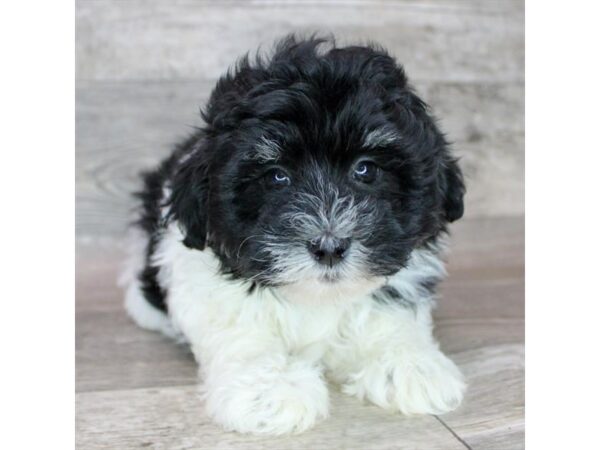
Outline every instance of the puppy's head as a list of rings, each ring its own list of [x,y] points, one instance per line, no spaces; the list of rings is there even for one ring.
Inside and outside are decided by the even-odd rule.
[[[250,63],[247,58],[218,82],[203,116],[206,122],[202,135],[181,158],[173,185],[172,212],[184,229],[186,246],[202,249],[208,244],[221,260],[223,271],[261,285],[288,285],[311,282],[331,284],[389,276],[403,268],[413,250],[434,240],[448,222],[462,217],[464,188],[460,171],[425,104],[409,88],[403,70],[384,51],[371,47],[323,48],[324,41],[287,39],[280,43],[271,59]]]

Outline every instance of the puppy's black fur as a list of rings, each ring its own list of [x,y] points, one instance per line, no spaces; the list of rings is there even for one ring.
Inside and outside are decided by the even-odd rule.
[[[208,244],[220,260],[223,272],[233,277],[250,281],[253,287],[281,284],[281,256],[273,259],[273,248],[291,248],[290,258],[310,239],[291,218],[320,215],[314,199],[319,198],[326,207],[359,205],[352,236],[336,236],[354,240],[368,250],[368,275],[390,276],[402,268],[416,247],[433,245],[448,223],[462,217],[464,186],[461,172],[426,105],[409,86],[403,69],[382,49],[375,46],[338,48],[321,38],[299,39],[292,36],[280,42],[271,58],[242,59],[236,67],[219,80],[202,115],[206,125],[181,144],[157,170],[145,175],[145,188],[141,194],[142,212],[139,224],[150,237],[146,255],[149,264],[139,276],[147,299],[157,308],[165,309],[164,295],[156,279],[156,269],[149,263],[159,236],[167,221],[175,219],[183,229],[186,247],[202,251]],[[255,152],[266,141],[281,151],[276,160],[266,160]],[[375,179],[367,183],[359,181],[357,169],[366,161]]]

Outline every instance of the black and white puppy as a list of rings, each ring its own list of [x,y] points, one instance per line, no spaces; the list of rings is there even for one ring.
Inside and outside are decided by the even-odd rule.
[[[461,172],[426,105],[409,86],[403,70],[384,50],[373,46],[339,47],[325,40],[288,37],[278,44],[271,58],[244,59],[219,80],[203,113],[205,125],[182,144],[155,171],[146,174],[137,229],[140,237],[128,278],[126,309],[139,325],[188,342],[200,366],[202,392],[208,414],[226,429],[254,433],[277,434],[304,431],[329,414],[326,376],[346,393],[405,414],[443,413],[459,406],[466,385],[457,367],[440,350],[433,336],[431,312],[436,285],[444,275],[440,241],[448,223],[462,217],[464,188]]]

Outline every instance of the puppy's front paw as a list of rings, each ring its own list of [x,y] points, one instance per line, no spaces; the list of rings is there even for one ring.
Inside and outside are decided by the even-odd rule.
[[[441,414],[457,408],[461,402],[466,388],[462,374],[453,362],[437,349],[433,349],[423,353],[408,354],[398,355],[392,358],[379,360],[370,364],[361,371],[351,376],[350,381],[342,387],[344,392],[361,398],[365,398],[386,409],[396,410],[408,415],[413,414]]]
[[[212,418],[226,429],[244,433],[277,435],[302,432],[314,425],[318,419],[327,417],[329,404],[327,387],[319,371],[314,367],[298,362],[282,367],[269,367],[251,368],[232,377],[221,378],[217,383],[206,383],[203,387],[207,411]]]

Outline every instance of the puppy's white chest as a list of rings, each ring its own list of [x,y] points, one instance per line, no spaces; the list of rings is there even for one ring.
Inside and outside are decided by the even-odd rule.
[[[280,326],[279,331],[290,353],[315,361],[321,358],[338,329],[340,319],[345,309],[338,305],[294,304],[287,307],[279,319]]]

